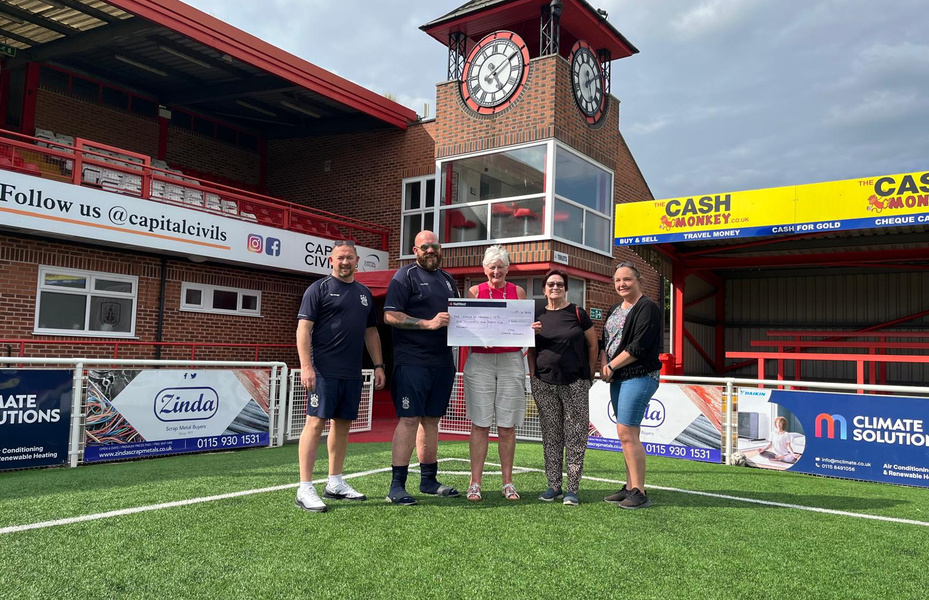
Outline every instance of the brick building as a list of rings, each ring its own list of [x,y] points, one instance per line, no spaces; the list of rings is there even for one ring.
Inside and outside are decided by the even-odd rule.
[[[617,299],[609,279],[616,260],[634,260],[649,272],[647,293],[660,298],[657,274],[627,249],[613,247],[613,206],[652,197],[619,130],[619,100],[609,92],[609,63],[638,51],[584,0],[556,2],[473,1],[422,28],[449,52],[450,73],[437,87],[435,119],[423,120],[407,109],[174,0],[108,0],[103,4],[78,0],[55,10],[24,14],[23,23],[4,26],[18,51],[0,69],[2,132],[0,136],[0,301],[6,316],[0,332],[0,352],[16,356],[113,356],[155,358],[250,359],[297,361],[293,345],[295,315],[305,286],[326,272],[327,243],[343,238],[356,240],[362,249],[361,279],[378,291],[396,268],[412,259],[411,239],[420,228],[434,228],[445,248],[445,266],[464,287],[484,279],[480,260],[488,244],[504,243],[513,261],[509,278],[540,300],[542,274],[557,266],[571,275],[570,299],[590,309],[606,309]],[[483,107],[468,99],[467,74],[495,50],[485,40],[499,30],[514,34],[525,50],[516,85],[503,100],[485,99]],[[580,81],[577,58],[586,47],[593,58]],[[584,105],[586,92],[599,88],[594,104]],[[489,83],[502,71],[482,75]]]

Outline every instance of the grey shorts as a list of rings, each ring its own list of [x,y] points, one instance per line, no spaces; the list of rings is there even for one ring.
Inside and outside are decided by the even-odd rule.
[[[463,376],[467,417],[477,427],[489,427],[493,424],[496,415],[496,426],[508,428],[523,425],[526,411],[526,395],[525,391],[526,377],[523,355],[521,351],[494,354],[471,353],[465,365]]]

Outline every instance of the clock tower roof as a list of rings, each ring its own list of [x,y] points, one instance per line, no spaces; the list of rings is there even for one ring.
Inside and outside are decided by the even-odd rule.
[[[523,37],[530,49],[539,49],[539,20],[542,7],[550,5],[551,0],[472,0],[419,28],[444,45],[448,44],[450,34],[458,32],[464,33],[470,41],[469,46],[491,32],[502,29],[514,31]],[[612,59],[621,59],[640,51],[607,20],[606,12],[600,12],[585,0],[562,0],[563,6],[561,17],[562,53],[568,51],[577,40],[585,40],[598,50],[608,50]]]

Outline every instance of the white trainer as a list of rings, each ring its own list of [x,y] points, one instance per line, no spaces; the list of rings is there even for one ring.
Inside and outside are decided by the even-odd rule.
[[[328,508],[319,497],[314,487],[303,487],[299,488],[296,497],[295,504],[304,510],[312,512],[326,512]]]
[[[335,487],[326,486],[323,497],[328,499],[345,500],[352,500],[361,501],[366,500],[366,496],[356,490],[346,482],[343,481],[341,484]]]

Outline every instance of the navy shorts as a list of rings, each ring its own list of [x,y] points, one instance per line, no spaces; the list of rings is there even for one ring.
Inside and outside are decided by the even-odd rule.
[[[427,367],[404,365],[396,365],[393,372],[391,391],[393,400],[398,417],[443,417],[448,407],[456,373],[455,367]]]
[[[327,378],[317,375],[316,380],[316,387],[314,392],[307,392],[307,415],[325,419],[355,420],[358,416],[363,380],[359,379],[335,378]]]

